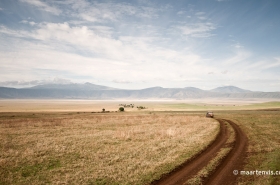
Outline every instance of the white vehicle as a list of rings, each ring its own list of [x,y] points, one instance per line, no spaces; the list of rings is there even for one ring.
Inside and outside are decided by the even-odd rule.
[[[212,112],[207,112],[206,114],[206,118],[207,117],[213,118],[214,117],[214,113]]]

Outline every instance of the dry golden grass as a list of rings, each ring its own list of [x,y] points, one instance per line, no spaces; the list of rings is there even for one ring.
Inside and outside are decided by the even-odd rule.
[[[169,171],[204,148],[209,143],[214,139],[219,129],[218,123],[212,119],[207,119],[203,117],[186,115],[187,114],[166,114],[168,113],[154,114],[116,113],[102,114],[80,113],[51,114],[1,113],[0,118],[0,175],[1,179],[0,184],[121,184],[145,184],[150,182],[154,179],[159,178],[161,174]]]

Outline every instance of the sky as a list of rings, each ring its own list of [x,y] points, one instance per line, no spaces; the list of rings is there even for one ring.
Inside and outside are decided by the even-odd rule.
[[[231,85],[250,90],[261,91],[280,91],[280,0],[178,0],[174,1],[160,0],[145,0],[115,1],[105,0],[100,1],[82,0],[0,0],[0,86],[13,87],[25,87],[49,83],[90,83],[125,89],[140,89],[157,86],[168,88],[174,88],[195,87],[207,90],[218,87]]]

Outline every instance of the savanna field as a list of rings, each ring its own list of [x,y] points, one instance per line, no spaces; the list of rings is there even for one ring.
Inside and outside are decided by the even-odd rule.
[[[151,107],[144,111],[130,109],[124,112],[95,113],[86,111],[82,112],[44,111],[0,112],[0,184],[140,184],[148,184],[169,172],[207,147],[216,137],[220,129],[219,124],[215,119],[205,118],[205,111],[201,111],[205,106],[181,104],[163,105],[153,105],[162,109],[167,106],[168,111],[151,111]],[[215,118],[233,120],[244,132],[248,138],[248,142],[244,170],[280,170],[280,142],[279,138],[280,132],[280,114],[279,103],[274,102],[260,104],[239,106],[235,109],[231,106],[225,108],[226,110],[218,110],[217,105],[210,108],[215,108]],[[196,176],[189,180],[186,184],[201,184],[201,179],[211,173],[231,148],[222,148],[219,152]],[[280,184],[280,176],[238,176],[236,184]],[[234,131],[227,125],[230,134],[226,143],[234,143]],[[181,112],[169,111],[173,107],[179,108]],[[194,107],[198,110],[185,111],[190,107]]]
[[[4,113],[0,115],[1,141],[1,184],[123,184],[146,184],[157,178],[163,173],[170,171],[184,161],[194,155],[201,150],[214,139],[219,130],[218,123],[214,120],[194,115],[177,114],[173,113],[163,114],[152,113],[148,114],[130,113],[110,113],[104,114],[82,113],[57,113],[53,114],[31,113]]]

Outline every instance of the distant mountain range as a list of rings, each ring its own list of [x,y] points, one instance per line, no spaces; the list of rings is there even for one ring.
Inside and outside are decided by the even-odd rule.
[[[16,88],[0,87],[0,98],[3,99],[96,99],[101,100],[124,99],[175,99],[179,100],[188,99],[213,98],[222,98],[249,99],[253,98],[270,99],[280,99],[280,92],[259,92],[251,91],[243,89],[233,86],[228,86],[220,87],[210,90],[204,90],[197,88],[193,87],[179,88],[170,88],[154,87],[138,90],[129,90],[119,89],[88,83],[82,84],[72,83],[70,84],[54,84],[40,85],[28,88]]]
[[[233,86],[226,86],[224,87],[220,87],[210,90],[211,92],[226,93],[248,93],[253,91],[246,90]]]
[[[105,86],[97,85],[90,83],[86,82],[88,83],[80,84],[76,83],[64,84],[53,84],[39,85],[26,89],[57,89],[64,90],[62,89],[69,90],[78,90],[76,89],[83,90],[116,90],[116,88],[107,87]]]

